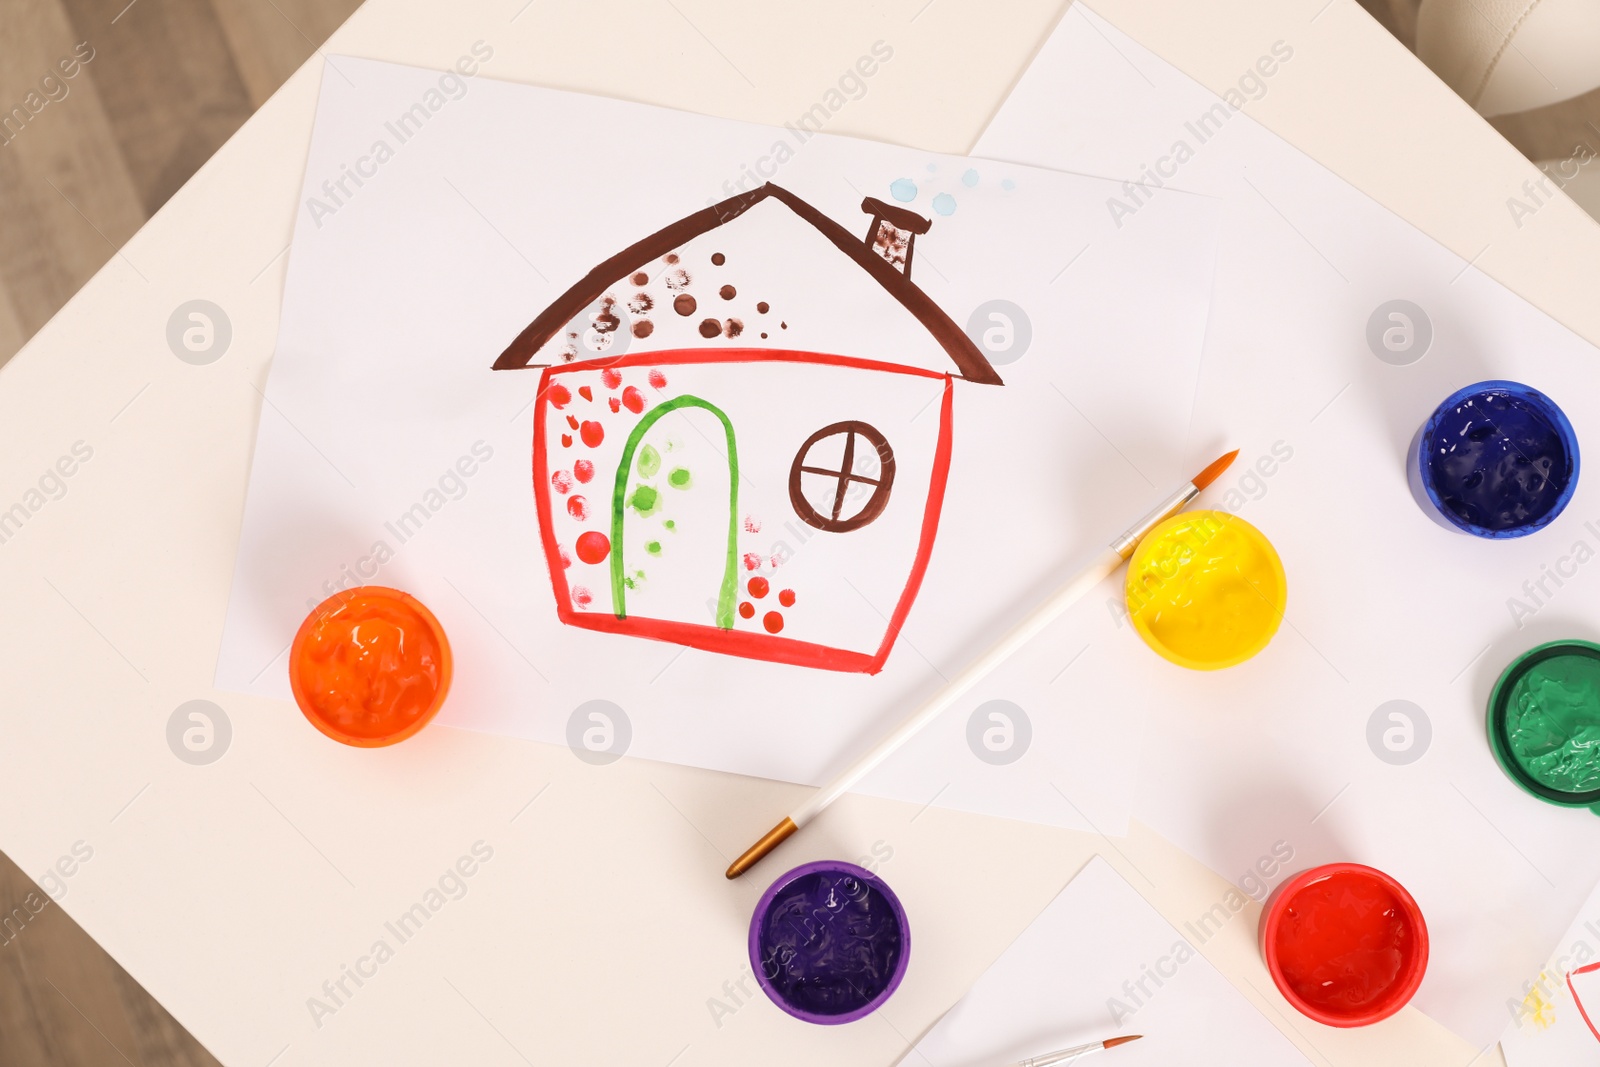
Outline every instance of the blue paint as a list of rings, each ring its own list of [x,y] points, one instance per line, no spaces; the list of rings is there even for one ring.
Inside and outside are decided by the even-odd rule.
[[[1008,178],[1002,180],[1000,184],[1002,189],[1006,191],[1010,191],[1014,189],[1016,185],[1014,180]]]
[[[939,193],[932,200],[932,209],[941,216],[949,216],[955,212],[957,205],[955,198],[950,193]]]
[[[1550,523],[1565,507],[1575,491],[1579,470],[1578,444],[1573,428],[1559,407],[1542,393],[1515,382],[1495,380],[1471,385],[1451,395],[1434,412],[1419,434],[1416,461],[1421,482],[1429,500],[1447,522],[1466,532],[1488,538],[1522,537]]]
[[[869,1012],[900,981],[909,944],[903,913],[885,892],[883,884],[862,869],[843,863],[835,865],[815,864],[800,868],[800,875],[774,886],[764,909],[758,906],[752,940],[757,950],[760,980],[781,1006],[800,1017],[822,1022]]]
[[[974,169],[968,169],[962,176],[961,180],[964,185],[969,188],[976,187],[979,182],[979,173]]]
[[[897,200],[903,202],[911,202],[917,197],[918,188],[915,182],[908,178],[900,178],[892,182],[890,186],[891,195]]]

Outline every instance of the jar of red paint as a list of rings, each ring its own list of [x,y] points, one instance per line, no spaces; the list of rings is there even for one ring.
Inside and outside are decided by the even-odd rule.
[[[1361,864],[1337,863],[1306,870],[1281,884],[1266,904],[1259,930],[1261,953],[1276,986],[1293,1007],[1312,1020],[1334,1027],[1362,1027],[1384,1020],[1406,1006],[1420,985],[1428,962],[1429,940],[1422,912],[1408,891],[1389,875]]]

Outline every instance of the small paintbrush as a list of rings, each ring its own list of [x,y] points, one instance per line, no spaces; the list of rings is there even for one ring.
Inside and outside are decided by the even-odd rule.
[[[1004,636],[930,698],[907,719],[744,852],[725,872],[728,879],[737,878],[836,800],[972,688],[1126,561],[1144,536],[1157,525],[1186,507],[1229,466],[1238,453],[1237,449],[1217,459],[1114,540],[1093,561],[1012,628]]]
[[[1082,1045],[1027,1059],[1021,1061],[1014,1067],[1056,1067],[1070,1062],[1082,1056],[1140,1039],[1141,1035],[1128,1035]]]

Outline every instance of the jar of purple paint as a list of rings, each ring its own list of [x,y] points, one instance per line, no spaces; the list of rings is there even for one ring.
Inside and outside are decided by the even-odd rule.
[[[897,896],[883,881],[862,867],[842,861],[819,861],[800,866],[779,877],[758,900],[749,929],[749,956],[759,986],[779,1008],[798,1019],[817,1024],[840,1024],[863,1018],[885,1003],[900,984],[909,960],[910,932],[905,912]]]

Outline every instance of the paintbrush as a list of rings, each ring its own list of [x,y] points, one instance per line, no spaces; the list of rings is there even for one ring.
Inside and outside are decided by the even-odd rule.
[[[1071,1062],[1081,1056],[1127,1043],[1139,1039],[1143,1035],[1128,1035],[1082,1045],[1027,1059],[1019,1062],[1015,1067],[1053,1067]]]
[[[1186,507],[1233,462],[1237,449],[1216,460],[1110,543],[1092,562],[1048,598],[930,698],[896,728],[745,851],[726,871],[727,879],[737,878],[835,801],[995,669],[1127,560],[1141,539],[1158,524]]]

